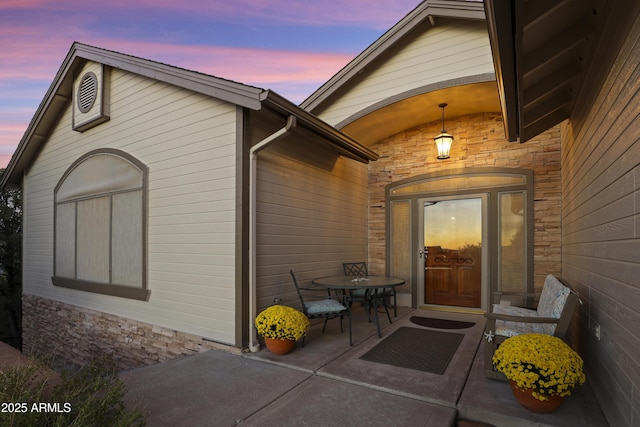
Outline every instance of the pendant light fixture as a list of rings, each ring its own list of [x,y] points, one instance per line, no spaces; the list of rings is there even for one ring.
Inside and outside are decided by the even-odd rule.
[[[444,108],[449,104],[445,103],[441,103],[439,106],[442,110],[442,130],[440,134],[434,138],[437,147],[438,153],[438,159],[441,160],[450,158],[450,151],[453,140],[453,136],[447,133],[446,133],[444,121]]]

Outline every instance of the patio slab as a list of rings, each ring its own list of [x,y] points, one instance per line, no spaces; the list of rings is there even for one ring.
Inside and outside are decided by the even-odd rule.
[[[226,352],[214,350],[163,363],[124,372],[122,376],[128,391],[127,396],[127,404],[139,406],[147,415],[147,426],[233,426],[262,409],[312,376],[301,371],[257,362]]]
[[[363,387],[341,381],[316,376],[307,380],[285,395],[245,421],[241,425],[254,426],[356,426],[360,425],[385,427],[392,426],[415,426],[438,427],[455,425],[457,410]]]
[[[361,306],[353,307],[352,320],[353,347],[349,346],[348,325],[348,320],[343,320],[343,332],[340,334],[340,319],[332,319],[328,321],[326,331],[322,333],[323,320],[314,320],[308,332],[304,347],[298,342],[293,352],[285,355],[273,355],[262,346],[262,350],[256,353],[246,353],[242,356],[294,368],[314,373],[347,352],[358,347],[370,339],[377,340],[375,323],[369,321],[366,313]],[[398,307],[398,317],[392,319],[394,323],[390,325],[396,324],[414,310],[406,307]],[[379,318],[382,328],[390,327],[386,314],[381,312]],[[385,328],[382,332],[385,336],[389,333]]]
[[[445,371],[442,375],[367,361],[359,358],[381,342],[375,335],[327,365],[318,370],[317,374],[375,388],[375,389],[405,396],[415,399],[455,408],[457,402],[466,382],[468,374],[477,350],[484,327],[484,318],[478,315],[444,312],[429,312],[422,315],[444,319],[475,322],[474,326],[470,328],[451,330],[451,332],[460,333],[465,335],[456,352]],[[410,321],[410,316],[406,316],[384,329],[384,339],[389,336],[400,327],[410,327],[420,329],[429,329],[415,324]]]
[[[567,397],[560,408],[551,414],[535,414],[522,407],[513,396],[508,382],[484,378],[484,352],[480,350],[474,361],[470,375],[457,406],[461,417],[479,420],[498,426],[539,427],[561,427],[570,426],[593,427],[609,427],[606,419],[588,382],[582,386],[575,389],[571,396]]]

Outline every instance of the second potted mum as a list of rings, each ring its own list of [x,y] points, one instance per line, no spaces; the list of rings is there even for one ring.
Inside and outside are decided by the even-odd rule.
[[[517,400],[530,411],[543,413],[555,411],[562,403],[565,396],[569,396],[574,388],[585,382],[585,376],[583,372],[583,361],[578,354],[559,338],[543,334],[524,334],[506,339],[495,352],[492,360],[497,370],[505,375],[510,382],[513,393]]]
[[[280,305],[274,305],[264,310],[256,317],[255,326],[259,335],[264,337],[266,347],[271,352],[275,354],[285,354],[291,351],[298,340],[305,336],[310,324],[308,318],[301,312],[291,307]]]

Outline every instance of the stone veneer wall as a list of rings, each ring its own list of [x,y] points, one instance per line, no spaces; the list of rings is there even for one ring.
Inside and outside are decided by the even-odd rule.
[[[438,160],[433,137],[440,133],[442,125],[441,121],[424,124],[381,141],[371,147],[381,158],[369,166],[369,263],[372,274],[385,274],[385,186],[393,182],[413,176],[450,169],[480,167],[521,168],[534,170],[534,287],[541,290],[545,276],[549,273],[561,275],[561,183],[560,128],[556,126],[525,143],[509,142],[505,139],[502,117],[499,113],[485,113],[465,116],[453,119],[445,119],[446,131],[454,136],[450,159]]]
[[[123,370],[157,363],[215,349],[239,352],[236,348],[206,340],[201,337],[145,323],[31,295],[23,294],[23,353],[30,355],[43,355],[55,357],[56,363],[84,365],[94,359],[107,355],[111,356],[117,367]]]

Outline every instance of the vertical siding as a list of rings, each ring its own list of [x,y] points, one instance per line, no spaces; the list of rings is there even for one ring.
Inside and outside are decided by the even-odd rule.
[[[280,143],[279,153],[269,150],[260,153],[258,162],[257,237],[257,304],[259,310],[271,304],[274,297],[280,298],[286,304],[299,308],[299,302],[292,282],[288,273],[290,269],[294,270],[300,282],[306,284],[315,277],[342,273],[342,262],[367,260],[367,166],[343,157],[338,157],[320,147],[305,146],[303,141],[298,141],[307,152],[301,155],[299,150],[287,151],[287,143]]]
[[[333,125],[378,102],[413,89],[427,85],[464,77],[494,72],[489,41],[485,23],[468,20],[442,20],[434,27],[421,33],[412,40],[397,48],[393,55],[384,55],[371,71],[365,70],[347,93],[331,103],[326,109],[314,112],[324,120]]]
[[[581,353],[586,361],[587,375],[610,424],[617,426],[637,426],[640,422],[640,292],[640,115],[638,108],[640,101],[640,20],[636,19],[634,26],[595,102],[580,109],[563,130],[562,193],[563,275],[572,287],[580,292],[584,304],[581,308]],[[601,326],[601,341],[594,338],[595,325]]]
[[[111,120],[83,133],[71,130],[71,107],[65,112],[25,178],[25,240],[24,292],[201,336],[224,343],[235,344],[235,316],[235,171],[236,164],[235,105],[227,104],[179,88],[116,70],[112,71]],[[53,256],[53,190],[62,175],[72,162],[87,152],[100,147],[120,148],[149,166],[148,219],[148,285],[152,296],[148,303],[54,287],[51,283]]]

